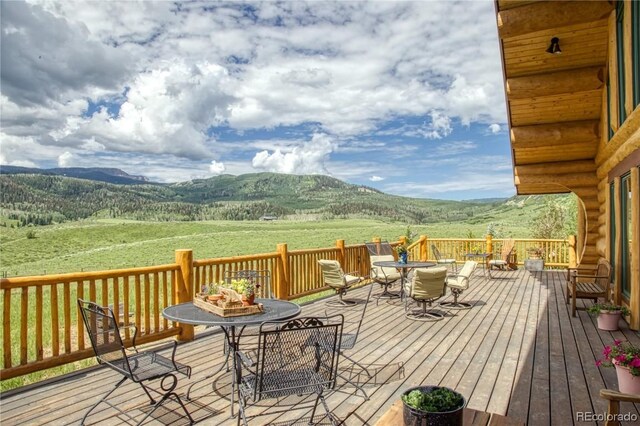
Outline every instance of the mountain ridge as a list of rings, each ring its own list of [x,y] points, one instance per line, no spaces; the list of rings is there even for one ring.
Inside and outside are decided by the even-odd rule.
[[[253,220],[265,215],[284,217],[301,216],[319,218],[365,217],[414,223],[427,223],[448,220],[466,219],[490,210],[502,203],[470,202],[411,198],[387,194],[365,186],[350,184],[326,175],[291,175],[271,173],[258,173],[235,176],[225,175],[170,184],[141,182],[122,184],[57,175],[48,173],[30,174],[23,170],[16,174],[10,174],[6,171],[0,175],[0,205],[3,217],[18,221],[22,224],[45,224],[96,217],[165,221],[170,220]]]

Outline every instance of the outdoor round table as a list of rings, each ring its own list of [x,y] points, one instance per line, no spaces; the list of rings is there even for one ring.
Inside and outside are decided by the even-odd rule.
[[[263,305],[263,313],[231,317],[222,317],[199,308],[191,302],[170,306],[163,310],[162,315],[169,320],[185,324],[211,326],[220,326],[224,332],[233,360],[232,388],[231,397],[231,416],[234,416],[233,406],[234,402],[236,357],[235,353],[239,346],[240,338],[245,327],[260,324],[266,321],[277,321],[289,319],[298,315],[301,310],[300,306],[292,302],[276,299],[258,299],[254,301]],[[227,364],[226,360],[219,369],[210,374],[202,380],[210,378],[219,372]],[[188,400],[191,389],[197,382],[190,385],[186,394]],[[240,328],[239,333],[236,328]]]
[[[399,298],[404,299],[404,291],[405,277],[408,271],[415,268],[427,268],[432,267],[438,265],[434,262],[412,261],[408,261],[407,263],[403,263],[396,261],[376,261],[378,262],[373,262],[373,266],[395,268],[401,270],[401,286]]]

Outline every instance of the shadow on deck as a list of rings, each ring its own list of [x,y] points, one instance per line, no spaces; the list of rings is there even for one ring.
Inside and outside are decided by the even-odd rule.
[[[640,344],[640,336],[625,326],[618,332],[605,332],[597,329],[594,320],[582,311],[573,319],[564,300],[564,275],[560,272],[531,273],[521,270],[495,273],[492,280],[478,272],[462,299],[475,304],[471,310],[450,311],[443,321],[427,323],[405,319],[403,306],[397,302],[370,303],[356,348],[347,353],[376,373],[371,378],[357,370],[343,372],[366,388],[371,400],[365,401],[352,385],[340,381],[336,390],[328,395],[327,401],[334,414],[346,425],[373,425],[407,388],[423,384],[437,384],[454,388],[466,397],[470,408],[501,414],[528,424],[585,424],[577,419],[577,412],[605,414],[607,404],[597,396],[601,388],[617,389],[615,370],[595,366],[603,347],[615,338]],[[118,377],[108,369],[99,368],[83,371],[27,389],[2,394],[2,424],[77,424],[89,407],[117,382]],[[222,373],[193,387],[187,406],[196,421],[207,425],[232,425],[237,421],[229,418],[230,373]],[[194,342],[180,345],[176,359],[193,367],[192,381],[182,378],[177,392],[183,396],[189,384],[201,378],[224,362],[222,334],[216,331],[202,330]],[[274,400],[263,401],[250,410],[249,415],[264,411],[271,413],[255,420],[254,424],[292,425],[308,423],[310,410],[299,408],[311,401],[300,397],[283,399],[274,406]],[[138,421],[148,409],[147,401],[137,385],[129,383],[121,387],[113,398]],[[168,402],[165,409],[157,410],[149,424],[186,424],[176,403]],[[103,404],[89,417],[88,423],[124,424],[131,421]],[[303,306],[302,316],[324,315],[326,307],[323,300]],[[638,415],[640,407],[623,403],[620,412]],[[366,297],[365,288],[350,292],[351,297]],[[320,424],[330,424],[327,419],[316,417]],[[346,308],[345,316],[354,315]]]

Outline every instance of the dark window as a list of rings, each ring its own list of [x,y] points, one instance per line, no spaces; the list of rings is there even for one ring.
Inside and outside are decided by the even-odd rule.
[[[616,218],[615,203],[615,183],[611,181],[609,191],[610,189],[610,261],[612,268],[612,277],[616,276],[615,275],[615,270],[616,266],[615,262],[616,256],[616,244],[615,240],[616,230],[616,223],[615,216]]]
[[[629,298],[631,293],[631,271],[632,235],[632,228],[633,226],[631,218],[632,214],[632,208],[631,197],[632,193],[630,172],[621,178],[621,186],[620,190],[621,202],[621,247],[619,248],[621,252],[621,263],[620,267],[621,271],[622,290],[622,294]]]
[[[619,125],[622,125],[626,118],[625,103],[625,73],[624,50],[624,1],[617,1],[616,21],[617,56],[618,76],[618,93]]]

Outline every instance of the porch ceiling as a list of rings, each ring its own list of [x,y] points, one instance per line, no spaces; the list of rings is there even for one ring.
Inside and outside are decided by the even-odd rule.
[[[601,131],[600,120],[608,50],[608,17],[614,6],[608,1],[576,1],[562,2],[540,1],[497,0],[496,7],[504,73],[515,181],[518,194],[531,194],[568,192],[571,187],[564,182],[571,171],[553,168],[560,163],[590,165],[589,173],[595,172],[595,159]],[[546,52],[553,37],[558,37],[562,53],[553,55]],[[540,179],[540,172],[531,173],[526,169],[517,166],[540,166],[545,169],[545,179]]]

